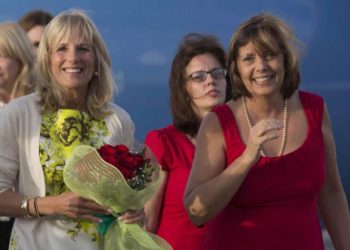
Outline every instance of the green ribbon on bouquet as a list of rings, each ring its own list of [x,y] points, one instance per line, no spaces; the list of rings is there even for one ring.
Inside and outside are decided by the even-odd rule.
[[[86,199],[90,199],[103,206],[111,208],[114,214],[119,214],[129,210],[139,210],[143,208],[145,204],[159,189],[162,177],[162,173],[159,166],[154,166],[153,181],[141,190],[135,190],[130,187],[119,170],[115,167],[105,162],[93,147],[83,145],[75,148],[71,157],[64,168],[63,175],[64,181],[68,188]],[[138,224],[126,224],[114,218],[106,217],[100,227],[103,243],[103,249],[108,250],[127,250],[131,249],[146,250],[169,250],[173,248],[163,239],[153,234],[146,231]]]
[[[118,218],[112,215],[104,214],[94,214],[94,216],[98,217],[103,221],[99,223],[98,222],[97,228],[97,232],[100,234],[105,235],[107,232],[110,226],[110,225]]]

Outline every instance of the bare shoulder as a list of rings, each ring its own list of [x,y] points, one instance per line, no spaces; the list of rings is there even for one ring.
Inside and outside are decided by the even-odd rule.
[[[208,114],[203,120],[200,127],[197,140],[203,145],[203,143],[209,146],[210,148],[210,145],[215,145],[215,147],[222,145],[222,148],[225,148],[225,142],[221,124],[218,115],[214,112],[209,112]],[[231,110],[232,112],[232,107],[234,106],[231,101],[226,104]]]
[[[209,112],[208,114],[203,120],[201,124],[200,131],[200,133],[202,129],[202,133],[204,132],[208,132],[214,134],[221,134],[221,126],[220,121],[216,113],[212,111],[213,112]],[[230,108],[231,112],[233,112],[233,108],[235,108],[233,102],[234,101],[230,101],[225,104],[226,105]]]
[[[237,114],[241,109],[242,103],[240,97],[239,99],[233,100],[231,100],[225,104],[231,109],[231,110],[236,117],[237,115]]]
[[[290,111],[300,110],[304,109],[303,108],[299,94],[299,91],[295,91],[295,92],[288,100],[288,107]]]

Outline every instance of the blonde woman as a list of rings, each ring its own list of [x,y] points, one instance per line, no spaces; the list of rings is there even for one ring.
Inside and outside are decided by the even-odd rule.
[[[34,77],[33,71],[34,63],[34,58],[30,42],[26,34],[18,24],[13,22],[0,23],[0,102],[2,106],[14,98],[30,93],[33,89]]]
[[[33,74],[33,68],[34,60],[30,43],[25,33],[18,24],[11,22],[0,23],[0,110],[9,102],[16,97],[29,93],[32,89],[34,79]],[[8,217],[0,217],[0,249],[6,249],[8,245],[13,221]]]
[[[39,46],[37,61],[39,80],[38,92],[15,100],[5,107],[0,115],[0,215],[16,217],[10,241],[10,249],[64,249],[68,250],[79,249],[98,249],[99,238],[95,227],[100,220],[95,213],[108,213],[108,208],[99,205],[91,200],[87,200],[68,190],[63,181],[62,172],[68,158],[75,147],[82,144],[99,147],[104,143],[133,145],[134,126],[128,114],[120,107],[111,103],[114,87],[111,69],[111,61],[105,44],[93,21],[82,11],[67,11],[59,14],[47,26]],[[127,223],[143,220],[143,211],[137,211],[126,214],[118,218]]]

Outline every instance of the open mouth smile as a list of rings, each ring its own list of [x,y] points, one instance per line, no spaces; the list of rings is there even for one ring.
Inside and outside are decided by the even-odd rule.
[[[258,85],[265,85],[270,83],[273,78],[273,77],[274,76],[271,75],[267,76],[257,77],[253,78],[253,82]]]
[[[83,70],[83,68],[79,67],[71,67],[67,68],[64,68],[63,70],[68,73],[81,73]]]

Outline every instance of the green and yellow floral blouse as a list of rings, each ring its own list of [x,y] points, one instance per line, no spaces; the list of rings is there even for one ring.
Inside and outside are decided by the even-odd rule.
[[[40,133],[40,139],[39,150],[40,160],[44,173],[46,189],[46,195],[57,195],[69,190],[65,185],[63,179],[63,169],[73,150],[80,145],[89,145],[98,148],[104,144],[104,140],[109,134],[106,124],[104,120],[96,120],[88,113],[70,109],[60,109],[56,112],[43,114]],[[96,223],[85,220],[74,220],[75,226],[66,232],[73,240],[80,233],[84,233],[88,234],[92,241],[97,241]]]

